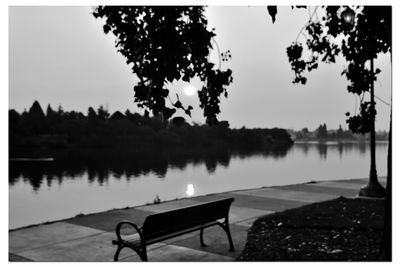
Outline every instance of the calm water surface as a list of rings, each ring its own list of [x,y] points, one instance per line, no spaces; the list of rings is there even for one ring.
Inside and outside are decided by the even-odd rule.
[[[153,202],[156,197],[163,201],[178,198],[266,186],[300,183],[311,181],[360,178],[368,177],[369,171],[370,151],[367,143],[345,143],[329,142],[324,144],[314,143],[296,143],[289,150],[258,153],[231,154],[224,152],[195,156],[168,154],[153,156],[149,160],[143,155],[134,157],[116,158],[112,160],[97,160],[85,162],[56,161],[52,162],[10,162],[9,193],[9,225],[11,229],[38,223],[72,217],[80,213],[87,214],[117,208],[130,207]],[[378,176],[386,176],[387,142],[378,142],[376,148]]]

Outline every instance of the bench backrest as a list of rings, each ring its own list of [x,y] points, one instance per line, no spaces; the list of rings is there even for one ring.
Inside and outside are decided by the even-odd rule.
[[[142,227],[143,235],[146,239],[160,236],[177,231],[186,229],[220,219],[228,217],[230,206],[234,199],[232,198],[225,199],[209,202],[177,209],[147,216]]]

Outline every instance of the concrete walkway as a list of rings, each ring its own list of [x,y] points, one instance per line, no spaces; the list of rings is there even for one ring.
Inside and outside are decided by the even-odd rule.
[[[228,252],[229,246],[225,232],[219,227],[212,227],[204,230],[205,247],[200,246],[199,235],[198,231],[174,238],[148,247],[148,255],[149,261],[161,262],[172,261],[232,261],[239,256],[244,247],[247,237],[247,231],[255,219],[260,216],[313,203],[336,198],[340,196],[349,197],[356,197],[360,187],[366,183],[368,179],[355,179],[351,180],[329,181],[294,185],[269,187],[216,194],[172,201],[154,205],[149,205],[126,209],[115,210],[78,217],[54,223],[26,228],[9,232],[9,261],[72,262],[103,262],[112,261],[115,249],[111,242],[115,237],[114,229],[118,222],[127,219],[141,225],[147,215],[193,204],[229,197],[235,198],[230,210],[230,227],[235,248],[235,252]],[[121,261],[140,261],[139,257],[131,250],[125,248],[120,255]],[[380,179],[381,184],[385,185],[387,179]]]

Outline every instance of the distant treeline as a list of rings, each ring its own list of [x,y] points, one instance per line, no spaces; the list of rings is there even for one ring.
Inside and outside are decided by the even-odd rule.
[[[176,148],[199,149],[207,149],[211,147],[219,147],[234,150],[246,149],[250,150],[257,149],[268,149],[275,146],[282,147],[290,147],[293,142],[286,130],[277,128],[269,129],[229,129],[229,122],[223,121],[214,126],[196,124],[192,125],[188,124],[183,117],[176,117],[164,122],[160,118],[144,116],[137,113],[131,113],[128,109],[124,114],[118,111],[111,115],[102,105],[96,110],[90,107],[86,115],[80,112],[72,111],[65,111],[60,107],[54,111],[49,104],[45,113],[39,103],[35,101],[29,111],[25,111],[21,114],[13,109],[9,110],[9,135],[10,157],[20,156],[21,151],[32,151],[75,148],[79,149],[96,148],[128,149],[132,151],[142,151],[152,149]]]
[[[369,139],[369,134],[355,134],[351,132],[353,131],[348,130],[344,130],[341,125],[336,129],[328,130],[325,123],[320,125],[313,131],[308,130],[308,128],[304,128],[299,131],[289,131],[293,139],[298,140],[339,140],[343,139],[348,140],[360,140],[360,141]],[[377,131],[376,134],[376,140],[388,140],[388,133],[384,131]]]

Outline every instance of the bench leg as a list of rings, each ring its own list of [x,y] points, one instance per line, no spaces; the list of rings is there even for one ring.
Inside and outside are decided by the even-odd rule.
[[[203,227],[200,231],[200,241],[201,247],[206,247],[207,246],[204,242],[203,237],[203,233],[204,229]]]
[[[225,230],[227,234],[230,246],[230,250],[228,251],[234,251],[234,248],[232,239],[230,231],[229,224],[227,224],[225,228]]]
[[[136,248],[129,246],[126,247],[128,247],[135,251],[142,261],[148,261],[147,253],[146,248],[147,247],[144,247],[141,249]],[[114,261],[117,262],[119,257],[120,251],[126,246],[122,245],[118,245],[117,250],[114,255]]]
[[[227,223],[218,223],[219,227],[220,225],[226,233],[227,235],[230,247],[229,251],[234,251],[234,248],[232,239],[229,226],[229,223],[225,222]]]
[[[139,253],[138,253],[142,261],[148,261],[147,253],[146,248],[147,247],[143,247],[141,252]]]
[[[119,254],[123,247],[123,246],[118,245],[117,251],[115,253],[114,257],[114,261],[118,261]]]

